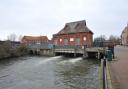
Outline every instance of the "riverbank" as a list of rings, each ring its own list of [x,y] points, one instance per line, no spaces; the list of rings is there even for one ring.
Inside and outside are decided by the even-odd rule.
[[[109,63],[110,67],[110,72],[112,80],[112,83],[114,87],[114,89],[127,89],[128,87],[128,83],[127,85],[128,81],[128,65],[127,67],[128,63],[128,59],[127,61],[128,57],[128,47],[124,46],[116,46],[115,49],[115,59],[111,62]]]
[[[8,58],[11,58],[23,56],[27,54],[27,48],[26,47],[22,45],[18,45],[18,46],[14,44],[13,45],[10,41],[6,41],[0,44],[0,60]]]

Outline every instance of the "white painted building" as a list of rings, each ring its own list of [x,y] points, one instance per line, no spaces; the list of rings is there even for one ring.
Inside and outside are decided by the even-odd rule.
[[[122,32],[121,37],[121,41],[122,45],[128,45],[128,25],[127,25]]]

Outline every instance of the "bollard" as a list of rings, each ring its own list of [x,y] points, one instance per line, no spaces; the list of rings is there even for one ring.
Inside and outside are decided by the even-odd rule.
[[[87,58],[88,56],[86,49],[87,47],[85,44],[84,47],[83,58]]]

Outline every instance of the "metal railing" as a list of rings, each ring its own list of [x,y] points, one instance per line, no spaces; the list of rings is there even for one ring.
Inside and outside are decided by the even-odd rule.
[[[55,45],[55,49],[82,49],[82,46],[80,45],[72,46],[74,45],[61,45],[63,46],[59,45]]]
[[[102,73],[103,79],[103,89],[108,89],[108,85],[107,76],[106,63],[106,59],[104,57],[103,62],[103,69]]]
[[[36,49],[34,48],[39,49],[52,49],[53,47],[53,45],[51,44],[30,44],[26,46],[31,49]]]

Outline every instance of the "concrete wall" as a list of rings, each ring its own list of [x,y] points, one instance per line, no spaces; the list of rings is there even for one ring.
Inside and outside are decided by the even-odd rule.
[[[30,49],[29,52],[31,55],[35,55],[48,56],[54,56],[54,54],[53,49]]]
[[[53,49],[40,49],[40,55],[45,56],[54,56],[54,54]]]

